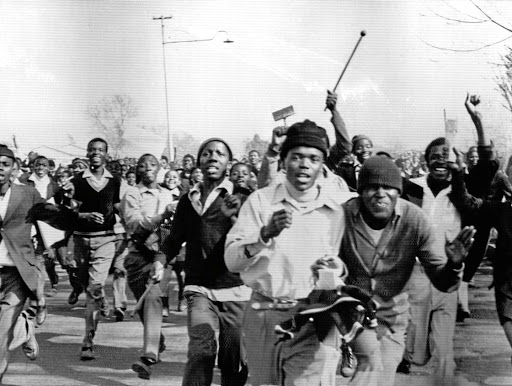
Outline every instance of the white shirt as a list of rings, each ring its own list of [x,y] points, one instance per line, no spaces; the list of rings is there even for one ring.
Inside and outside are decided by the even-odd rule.
[[[290,195],[283,182],[258,190],[250,195],[242,207],[237,221],[226,237],[225,262],[230,271],[239,272],[244,283],[260,294],[271,298],[294,299],[306,298],[315,287],[311,266],[317,260],[325,256],[338,256],[345,225],[345,215],[341,206],[342,200],[339,196],[332,195],[333,190],[320,185],[318,196],[304,207]],[[281,233],[266,244],[260,238],[260,229],[267,224],[273,213],[286,207],[293,211],[292,227],[284,229]]]
[[[5,244],[3,238],[0,242],[0,266],[16,266]],[[7,209],[11,194],[11,188],[9,188],[6,193],[4,197],[0,201],[0,217],[4,220],[7,210]]]
[[[40,178],[34,173],[27,179],[34,182],[34,185],[37,191],[38,191],[42,198],[47,199],[47,191],[48,185],[51,183],[50,178],[46,175]]]

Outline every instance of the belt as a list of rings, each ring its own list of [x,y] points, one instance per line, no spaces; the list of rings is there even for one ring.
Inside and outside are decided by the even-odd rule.
[[[288,310],[294,308],[298,304],[299,300],[291,299],[270,298],[259,293],[253,292],[252,300],[251,305],[252,309],[257,310]]]
[[[73,235],[83,237],[93,237],[110,236],[114,236],[116,235],[113,230],[109,230],[110,231],[85,232],[77,231],[74,231]]]

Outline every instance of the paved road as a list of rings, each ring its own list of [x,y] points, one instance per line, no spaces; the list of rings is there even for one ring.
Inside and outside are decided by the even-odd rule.
[[[155,367],[150,381],[139,380],[129,367],[141,355],[142,337],[142,327],[137,317],[120,322],[110,319],[103,319],[100,323],[95,341],[98,358],[90,362],[80,362],[79,357],[84,325],[83,317],[84,309],[80,307],[72,307],[67,304],[67,296],[70,291],[70,287],[63,273],[59,292],[56,297],[49,299],[49,315],[46,322],[37,329],[37,337],[41,350],[40,358],[33,362],[26,359],[20,349],[12,353],[10,366],[4,378],[4,384],[11,385],[33,386],[138,385],[180,385],[187,351],[186,314],[175,312],[164,321],[163,329],[167,340],[167,349],[162,356],[162,362]],[[479,270],[475,278],[476,288],[470,289],[470,301],[473,317],[457,325],[455,345],[458,370],[458,385],[512,385],[511,350],[499,325],[494,307],[494,294],[486,288],[493,279],[486,268]],[[432,368],[427,365],[426,367],[413,367],[411,376],[398,375],[396,385],[424,385]],[[217,371],[213,382],[219,386],[221,380]],[[344,385],[348,382],[339,376],[338,385]],[[130,293],[130,308],[136,303]],[[83,304],[83,294],[78,304]]]

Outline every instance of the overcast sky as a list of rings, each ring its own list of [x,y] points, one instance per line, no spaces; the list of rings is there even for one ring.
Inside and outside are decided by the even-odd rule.
[[[166,127],[163,65],[160,22],[151,19],[156,16],[174,16],[166,24],[166,40],[209,39],[220,30],[228,31],[233,44],[223,44],[226,35],[219,33],[213,41],[165,45],[171,129],[189,132],[200,140],[213,136],[225,137],[239,153],[242,140],[256,133],[267,139],[275,125],[271,112],[293,104],[296,114],[288,119],[288,124],[308,118],[327,128],[333,138],[328,112],[323,111],[327,89],[332,89],[363,29],[367,31],[338,89],[340,96],[339,108],[346,121],[350,135],[364,133],[374,138],[374,143],[389,146],[396,141],[422,150],[432,138],[444,135],[443,108],[449,117],[459,121],[458,143],[465,146],[474,140],[473,129],[463,105],[466,91],[481,94],[483,101],[482,110],[491,133],[496,136],[510,124],[510,114],[504,109],[494,79],[499,70],[491,64],[498,62],[506,42],[475,52],[452,52],[432,48],[428,44],[455,49],[472,49],[506,38],[511,34],[490,22],[479,23],[484,17],[470,1],[350,1],[330,0],[308,1],[261,0],[229,1],[45,1],[1,1],[0,6],[0,83],[2,87],[0,117],[0,140],[8,141],[16,133],[19,145],[26,149],[42,144],[65,145],[70,134],[82,145],[95,133],[85,113],[87,106],[113,94],[128,94],[133,100],[140,114],[131,123],[129,136],[145,141],[138,127]],[[474,1],[507,27],[512,25],[501,15],[512,15],[510,1]],[[450,22],[445,18],[457,18],[471,23]]]

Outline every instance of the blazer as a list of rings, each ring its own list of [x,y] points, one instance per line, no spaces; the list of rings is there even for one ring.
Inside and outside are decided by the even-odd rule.
[[[31,208],[36,204],[45,202],[37,190],[33,187],[26,185],[11,184],[11,193],[6,212],[5,217],[0,220],[0,233],[3,241],[20,274],[28,288],[35,293],[40,272],[36,259],[31,238],[31,231],[32,223],[27,220],[27,216]]]

